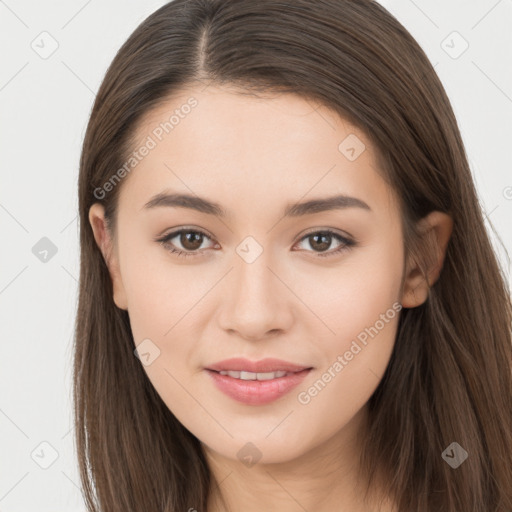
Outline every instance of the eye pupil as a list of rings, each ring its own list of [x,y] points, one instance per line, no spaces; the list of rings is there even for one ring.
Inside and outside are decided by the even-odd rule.
[[[315,241],[316,242],[312,244],[311,245],[312,247],[322,251],[327,249],[330,245],[331,239],[331,235],[327,234],[315,234],[310,237],[310,239],[316,240]],[[319,245],[315,247],[318,237],[322,240]]]
[[[180,242],[185,249],[190,250],[194,250],[199,248],[202,244],[202,240],[203,236],[201,233],[188,231],[190,232],[182,232],[180,238]]]

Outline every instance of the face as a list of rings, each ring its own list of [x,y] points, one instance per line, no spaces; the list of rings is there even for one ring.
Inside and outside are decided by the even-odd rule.
[[[176,418],[208,448],[226,457],[240,460],[247,454],[269,463],[289,461],[332,439],[357,433],[367,402],[383,376],[393,350],[402,298],[403,246],[399,207],[394,193],[379,174],[376,156],[368,137],[332,111],[291,93],[259,98],[212,86],[184,90],[144,117],[137,130],[137,163],[122,181],[111,265],[116,305],[128,311],[135,345],[140,346],[145,370],[154,387]],[[230,358],[243,358],[249,362],[235,362],[231,370],[258,370],[262,374],[281,367],[287,374],[251,375],[223,375],[207,369]],[[89,213],[92,225],[97,226],[103,210],[96,204]],[[274,366],[249,366],[266,358],[282,360]],[[165,199],[164,195],[190,195],[188,200]]]

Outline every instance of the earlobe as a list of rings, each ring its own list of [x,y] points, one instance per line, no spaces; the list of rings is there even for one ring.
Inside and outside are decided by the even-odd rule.
[[[117,307],[121,309],[127,310],[127,304],[126,295],[120,272],[118,259],[116,253],[106,222],[105,218],[103,205],[99,203],[94,203],[89,210],[89,221],[92,228],[95,240],[102,254],[110,274],[113,287],[113,299]]]
[[[414,251],[417,256],[411,256],[407,263],[406,268],[401,302],[403,307],[410,308],[416,307],[424,303],[428,299],[429,290],[438,279],[442,269],[448,244],[453,228],[453,220],[449,215],[439,211],[434,211],[419,221],[418,228],[420,239],[418,246],[418,251]]]

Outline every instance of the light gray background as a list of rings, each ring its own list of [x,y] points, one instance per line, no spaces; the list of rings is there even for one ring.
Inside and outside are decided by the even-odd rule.
[[[77,211],[77,178],[80,149],[93,99],[107,68],[119,47],[145,17],[166,2],[160,1],[80,0],[33,2],[0,0],[0,39],[3,61],[0,71],[0,133],[1,155],[0,219],[2,250],[0,254],[0,320],[2,328],[0,367],[0,512],[85,511],[80,491],[72,429],[71,374],[73,323],[76,305],[78,268]],[[382,0],[383,4],[401,21],[423,47],[439,75],[454,106],[484,209],[509,253],[512,246],[512,158],[511,154],[512,82],[512,0]],[[58,248],[56,254],[43,263],[31,250],[45,236]],[[502,264],[509,277],[509,263],[497,237],[492,234]],[[51,56],[39,54],[50,51],[57,42],[59,46]],[[466,40],[469,47],[460,56]]]

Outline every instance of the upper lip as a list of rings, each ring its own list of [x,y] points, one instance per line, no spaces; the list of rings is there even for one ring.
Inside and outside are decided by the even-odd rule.
[[[300,365],[285,361],[273,358],[267,358],[257,361],[253,361],[243,358],[230,358],[208,366],[206,369],[217,371],[243,371],[255,373],[275,372],[277,371],[298,372],[312,367],[304,365]]]

